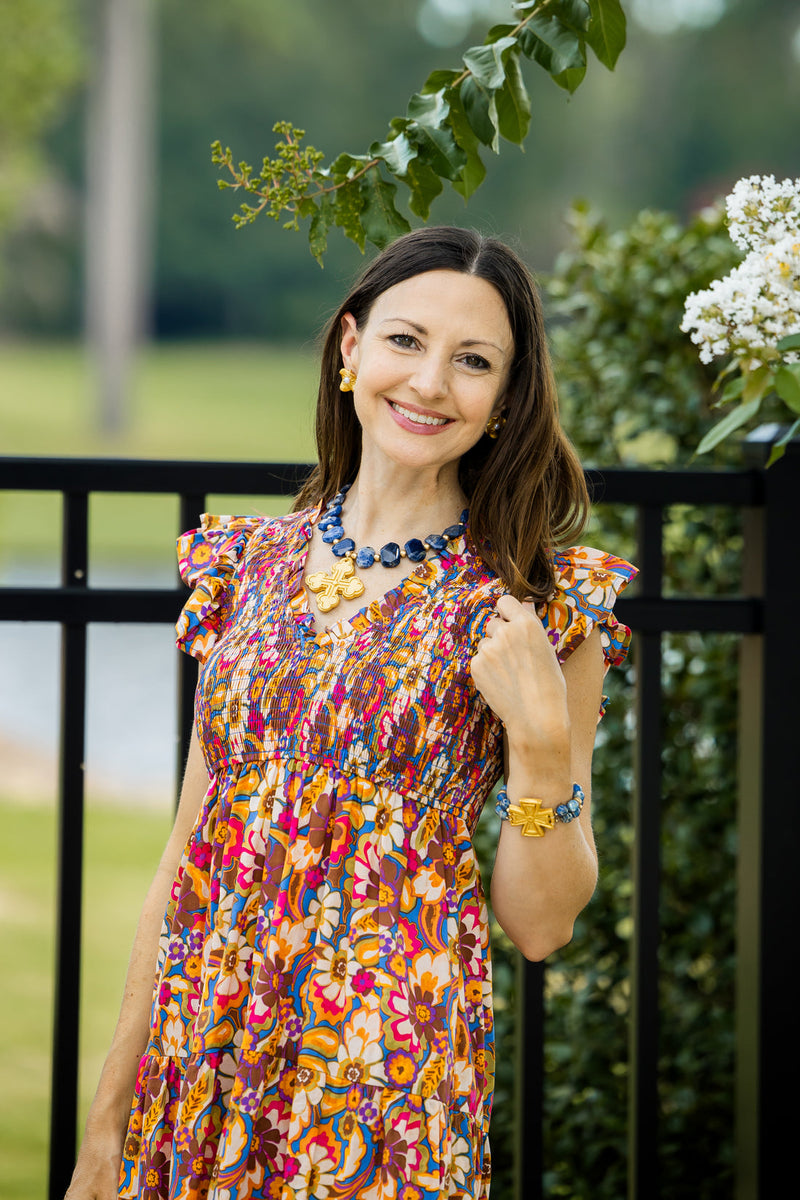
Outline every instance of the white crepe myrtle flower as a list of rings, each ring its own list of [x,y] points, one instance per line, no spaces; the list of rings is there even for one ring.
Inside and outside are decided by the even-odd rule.
[[[745,372],[779,359],[777,344],[783,337],[800,331],[800,179],[776,183],[773,176],[740,179],[726,201],[731,238],[747,253],[742,263],[721,279],[715,281],[705,290],[688,295],[681,327],[700,348],[700,360],[708,364],[716,357],[731,355]],[[797,354],[785,354],[783,362],[797,362]]]

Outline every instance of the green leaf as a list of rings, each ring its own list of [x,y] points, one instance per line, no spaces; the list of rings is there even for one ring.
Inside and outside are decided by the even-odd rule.
[[[432,200],[442,192],[443,186],[440,176],[425,162],[416,157],[409,164],[407,172],[402,178],[411,191],[409,206],[412,212],[423,220],[427,220],[430,212],[430,205]]]
[[[749,403],[740,405],[729,413],[703,437],[695,453],[699,455],[707,452],[712,449],[759,412],[761,401],[761,396]]]
[[[586,41],[595,53],[600,62],[612,71],[626,42],[626,19],[619,0],[589,0],[591,16],[586,32]]]
[[[451,69],[437,69],[430,74],[420,90],[421,94],[424,95],[441,91],[450,87],[454,81],[462,72]]]
[[[412,96],[408,106],[409,123],[406,130],[408,138],[417,146],[419,155],[437,174],[451,180],[458,179],[465,160],[464,154],[456,144],[447,123],[449,119],[450,105],[443,91],[432,94]]]
[[[371,169],[364,178],[364,185],[363,189],[365,205],[361,214],[361,224],[366,235],[373,244],[382,249],[397,237],[410,231],[411,227],[406,219],[396,209],[394,199],[397,189],[395,184],[384,179],[377,167]]]
[[[454,91],[450,98],[450,123],[456,142],[466,154],[466,160],[459,179],[453,182],[454,188],[466,201],[485,179],[486,169],[479,155],[479,141],[469,122],[460,95]]]
[[[785,336],[777,342],[777,349],[782,353],[796,350],[800,350],[800,332]]]
[[[335,193],[335,224],[342,229],[345,235],[356,243],[363,253],[365,245],[365,231],[361,222],[361,216],[366,200],[362,187],[363,179],[359,178],[338,189]]]
[[[499,148],[498,131],[499,122],[494,91],[488,93],[470,76],[461,84],[460,91],[462,103],[470,126],[481,143],[489,145],[496,154]]]
[[[437,126],[441,126],[446,119],[449,112],[449,103],[445,94],[445,89],[440,89],[436,92],[424,94],[416,93],[411,96],[407,109],[407,118],[411,121]]]
[[[800,413],[800,363],[791,365],[781,365],[775,373],[775,389],[780,397],[793,412]]]
[[[516,144],[523,143],[529,128],[531,113],[530,99],[523,80],[517,55],[510,55],[506,65],[506,79],[504,84],[495,94],[499,132],[507,140]]]
[[[591,10],[589,0],[556,0],[556,3],[552,6],[552,10],[558,17],[562,24],[582,37],[586,33],[591,17]]]
[[[323,194],[316,205],[309,229],[309,250],[322,268],[323,265],[323,257],[327,249],[327,235],[335,215],[335,202],[330,194]]]
[[[511,35],[517,27],[516,25],[506,24],[499,24],[490,28],[484,39],[484,45],[492,44],[502,39]]]
[[[745,402],[749,402],[757,398],[762,398],[772,386],[772,373],[769,367],[763,366],[747,372],[744,376],[744,383],[742,397]]]
[[[770,466],[784,455],[786,446],[800,431],[800,418],[798,418],[784,435],[772,445],[771,452],[766,464],[767,468]]]
[[[557,16],[549,15],[534,16],[520,35],[520,45],[526,56],[532,58],[551,74],[555,82],[571,91],[577,87],[585,74],[586,64],[584,41],[583,37],[564,25]]]
[[[488,45],[476,46],[469,49],[463,54],[463,61],[477,83],[488,89],[494,89],[502,85],[505,75],[505,61],[508,51],[517,44],[515,37],[505,36]]]
[[[409,140],[407,133],[398,133],[398,136],[383,143],[374,142],[369,149],[370,157],[380,157],[385,161],[389,170],[395,175],[402,176],[406,173],[409,163],[417,154],[417,149]]]
[[[320,174],[331,178],[333,182],[339,183],[347,179],[352,173],[363,168],[366,163],[370,161],[369,157],[365,155],[354,156],[347,153],[342,153]]]
[[[720,407],[740,398],[743,392],[745,380],[740,374],[726,384],[718,401],[715,403],[714,407]]]

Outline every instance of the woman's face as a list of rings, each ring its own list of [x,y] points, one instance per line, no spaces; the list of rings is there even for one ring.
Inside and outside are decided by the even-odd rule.
[[[461,456],[479,440],[492,413],[500,411],[513,355],[513,339],[504,303],[498,291],[483,279],[449,270],[437,270],[411,277],[382,293],[374,303],[366,323],[359,329],[350,313],[342,319],[342,359],[358,375],[352,399],[362,428],[363,454],[376,453],[395,464],[418,469],[452,467],[455,472]]]

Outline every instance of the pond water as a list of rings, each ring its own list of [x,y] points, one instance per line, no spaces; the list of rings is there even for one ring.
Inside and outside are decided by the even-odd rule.
[[[175,791],[177,715],[176,703],[177,659],[172,625],[145,624],[90,624],[87,639],[87,699],[86,766],[87,792],[113,800],[171,803]],[[55,786],[59,720],[60,628],[52,623],[0,622],[0,759],[3,763],[0,788],[4,777],[12,779],[12,790],[52,792]],[[172,586],[174,578],[155,566],[105,563],[92,569],[93,586],[123,585],[132,588]],[[0,586],[39,586],[57,584],[57,569],[52,563],[4,562]]]

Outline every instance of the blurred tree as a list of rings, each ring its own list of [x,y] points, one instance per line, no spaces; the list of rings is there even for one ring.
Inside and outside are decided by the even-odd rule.
[[[2,0],[2,37],[0,41],[0,232],[7,226],[26,193],[36,167],[40,138],[79,76],[81,64],[74,10],[69,0]]]

